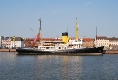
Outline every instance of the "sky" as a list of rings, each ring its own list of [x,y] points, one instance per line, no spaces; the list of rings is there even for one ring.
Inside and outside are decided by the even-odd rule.
[[[118,37],[118,0],[0,0],[0,36],[7,36],[5,37],[12,36],[10,37],[15,36],[26,38],[34,38],[39,31],[40,23],[38,20],[41,18],[42,24],[42,37],[48,38],[61,37],[62,33],[63,32],[67,32],[68,30],[69,37],[75,37],[75,30],[76,22],[76,18],[78,18],[79,30],[79,37],[87,37],[94,38],[96,34],[96,26],[97,28],[97,35],[100,36],[114,37]]]

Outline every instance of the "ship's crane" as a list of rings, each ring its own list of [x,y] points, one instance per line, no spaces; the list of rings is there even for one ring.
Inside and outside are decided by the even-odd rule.
[[[36,35],[33,42],[31,42],[31,45],[33,48],[36,43],[36,41],[40,40],[38,41],[41,42],[42,40],[42,35],[41,22],[41,18],[37,21],[40,21],[39,33]],[[31,28],[30,29],[33,31]]]

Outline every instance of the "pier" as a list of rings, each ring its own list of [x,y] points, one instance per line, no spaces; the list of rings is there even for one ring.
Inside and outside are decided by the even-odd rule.
[[[104,50],[103,53],[108,54],[118,54],[118,50]]]
[[[16,52],[16,49],[0,49],[0,52]]]

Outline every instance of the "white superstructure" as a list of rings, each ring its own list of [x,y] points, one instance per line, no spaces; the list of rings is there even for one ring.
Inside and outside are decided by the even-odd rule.
[[[39,43],[38,49],[46,51],[53,51],[57,50],[70,49],[76,49],[83,48],[82,45],[82,39],[81,39],[77,41],[75,40],[68,40],[70,41],[66,44],[65,45],[63,41],[42,41],[40,45]]]

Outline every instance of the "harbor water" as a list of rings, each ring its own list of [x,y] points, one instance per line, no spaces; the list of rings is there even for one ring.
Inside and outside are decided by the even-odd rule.
[[[0,52],[0,80],[118,80],[118,54],[106,54],[99,56],[70,56],[46,55],[17,55],[17,53],[15,52]]]

